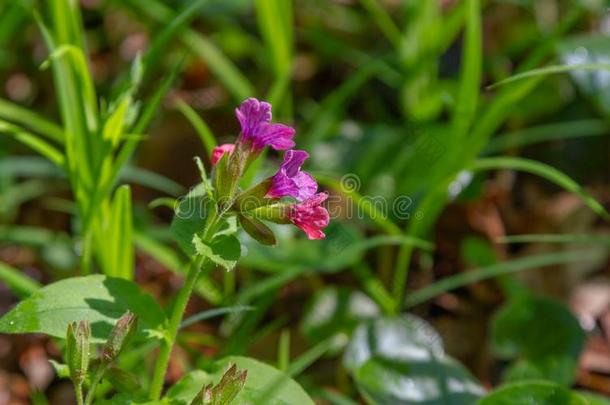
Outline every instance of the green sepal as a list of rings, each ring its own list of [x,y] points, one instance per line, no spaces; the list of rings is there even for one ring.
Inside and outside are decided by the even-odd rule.
[[[277,244],[277,241],[274,234],[272,230],[262,222],[256,218],[243,215],[239,215],[239,220],[245,232],[260,243],[264,245],[273,246]]]
[[[255,217],[262,220],[266,220],[272,222],[280,224],[291,224],[290,215],[290,209],[293,204],[287,203],[276,203],[274,204],[262,206],[253,210],[249,212],[250,216]]]
[[[236,364],[232,364],[222,377],[219,383],[214,386],[211,384],[205,385],[189,405],[220,405],[231,404],[232,402],[243,388],[247,377],[247,370],[237,371],[237,367]]]
[[[135,314],[128,310],[117,322],[111,332],[104,346],[101,359],[104,363],[108,364],[117,358],[137,329],[138,318]]]
[[[76,384],[82,384],[86,377],[89,364],[89,349],[91,333],[90,324],[86,321],[74,322],[68,324],[66,340],[66,360],[69,370],[71,380]]]

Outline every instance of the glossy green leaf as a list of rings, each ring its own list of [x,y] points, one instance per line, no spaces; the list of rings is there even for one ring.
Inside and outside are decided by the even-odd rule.
[[[472,376],[464,366],[447,356],[437,357],[433,353],[427,358],[420,358],[416,356],[408,360],[394,361],[390,359],[373,357],[363,364],[357,371],[355,376],[358,388],[370,405],[410,405],[415,404],[438,405],[470,405],[476,402],[485,392],[481,386]]]
[[[477,403],[477,405],[513,405],[517,404],[540,405],[588,405],[588,401],[578,394],[567,389],[557,384],[546,381],[533,381],[529,382],[513,383],[500,388],[489,395]]]
[[[64,339],[69,322],[84,320],[90,321],[94,343],[104,341],[115,323],[127,310],[131,310],[140,318],[143,329],[160,329],[164,327],[166,320],[164,312],[151,296],[141,291],[135,283],[126,280],[98,275],[70,278],[48,285],[38,290],[17,305],[0,319],[0,333],[42,333]]]
[[[563,304],[544,298],[528,296],[521,296],[514,299],[501,308],[492,321],[491,330],[491,341],[496,352],[503,357],[507,358],[522,357],[526,362],[517,363],[509,372],[507,376],[510,380],[521,379],[542,378],[555,381],[562,384],[570,385],[574,377],[578,359],[584,343],[585,335],[577,320]]]
[[[166,399],[179,404],[187,404],[194,398],[204,385],[210,384],[217,384],[231,364],[236,364],[238,369],[247,371],[245,386],[239,393],[233,403],[238,404],[246,403],[259,404],[290,405],[313,405],[314,403],[301,386],[288,376],[273,367],[254,359],[237,356],[231,356],[220,360],[214,364],[213,369],[208,373],[198,370],[189,373],[180,380],[168,391]]]
[[[464,367],[444,353],[443,343],[439,335],[426,321],[413,315],[406,314],[395,318],[379,318],[361,324],[354,332],[344,355],[343,364],[354,376],[358,388],[370,404],[410,404],[418,402],[429,404],[473,404],[485,391]]]

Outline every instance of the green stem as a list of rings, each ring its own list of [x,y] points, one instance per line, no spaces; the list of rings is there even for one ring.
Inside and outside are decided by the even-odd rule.
[[[166,371],[169,363],[170,357],[185,310],[194,286],[204,262],[204,257],[199,256],[192,261],[183,287],[178,294],[172,312],[169,322],[166,339],[162,343],[155,367],[150,392],[150,399],[159,401],[164,383]]]
[[[85,405],[91,405],[95,396],[95,393],[97,386],[101,380],[109,364],[102,363],[98,367],[90,385],[89,390],[86,396]]]
[[[83,405],[83,398],[82,383],[75,383],[74,386],[75,390],[75,394],[77,403],[77,405]]]

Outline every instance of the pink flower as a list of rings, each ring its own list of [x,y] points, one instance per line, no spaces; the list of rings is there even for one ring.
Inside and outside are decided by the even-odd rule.
[[[326,238],[322,229],[329,225],[329,212],[320,204],[328,198],[328,194],[324,192],[316,194],[303,202],[293,205],[290,210],[288,215],[291,222],[304,231],[310,240]]]
[[[308,173],[300,170],[305,160],[310,156],[307,152],[299,150],[288,150],[284,155],[284,160],[277,173],[271,177],[272,184],[266,195],[267,198],[281,198],[287,196],[293,197],[300,201],[306,200],[314,195],[317,190],[318,186],[313,177]]]
[[[225,153],[227,153],[231,154],[236,146],[233,144],[223,144],[219,146],[218,146],[213,149],[211,157],[211,161],[212,165],[216,165],[217,163],[222,157]]]
[[[295,146],[293,139],[296,130],[288,126],[282,124],[270,123],[272,116],[270,103],[262,102],[254,98],[249,98],[243,102],[236,111],[236,115],[241,127],[241,139],[245,142],[250,142],[255,150],[263,149],[266,146],[270,146],[276,150],[286,150]]]

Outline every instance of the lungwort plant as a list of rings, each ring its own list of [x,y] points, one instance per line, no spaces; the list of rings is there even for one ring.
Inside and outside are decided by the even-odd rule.
[[[327,193],[319,192],[315,179],[301,168],[308,156],[307,152],[293,149],[295,130],[289,126],[271,122],[271,105],[250,97],[235,111],[242,130],[236,142],[219,146],[213,150],[211,160],[214,166],[209,178],[201,160],[196,159],[202,182],[177,202],[172,230],[177,242],[191,259],[186,279],[171,308],[169,319],[155,301],[130,281],[103,276],[92,276],[66,279],[40,289],[20,303],[0,320],[0,331],[7,333],[45,333],[59,338],[67,335],[65,356],[68,372],[64,373],[73,382],[78,403],[91,404],[94,399],[102,400],[105,391],[96,392],[99,383],[104,377],[119,391],[131,386],[129,400],[146,399],[157,401],[161,399],[168,365],[191,293],[202,271],[208,272],[217,266],[231,272],[241,255],[240,241],[235,236],[239,228],[264,245],[276,245],[275,233],[264,223],[293,224],[302,230],[309,239],[324,239],[323,229],[329,224],[329,212],[321,205],[327,199]],[[222,377],[219,383],[213,374],[190,375],[169,390],[165,400],[169,403],[228,404],[235,398],[263,403],[271,398],[303,398],[299,403],[313,403],[297,384],[271,367],[246,358],[234,357],[216,367]],[[147,389],[128,382],[136,379],[114,364],[132,334],[142,342],[156,342],[160,346]],[[240,179],[268,146],[284,153],[283,162],[273,176],[246,190],[239,188]],[[90,345],[107,339],[98,358],[91,360]],[[111,329],[116,317],[127,310]],[[141,319],[141,328],[137,328],[136,316]],[[259,374],[251,377],[251,384],[246,372]],[[67,368],[61,365],[55,365],[59,371]],[[236,367],[244,370],[237,373]]]

